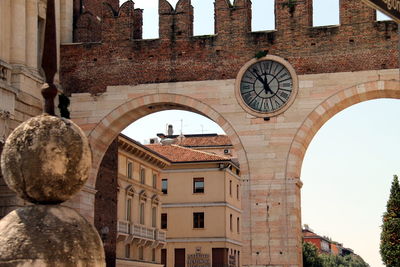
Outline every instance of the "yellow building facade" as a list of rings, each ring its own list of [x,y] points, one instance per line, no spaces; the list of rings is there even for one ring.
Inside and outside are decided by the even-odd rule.
[[[166,231],[161,229],[160,221],[161,215],[161,204],[160,200],[161,190],[161,179],[160,173],[161,169],[170,164],[166,159],[160,156],[133,140],[121,134],[118,139],[118,208],[117,215],[118,219],[116,253],[116,265],[122,267],[126,266],[139,267],[151,267],[161,266],[161,248],[165,247],[166,241]]]
[[[199,267],[240,266],[241,249],[242,245],[241,232],[241,192],[240,171],[230,158],[173,145],[149,145],[148,147],[169,159],[172,163],[161,171],[162,179],[162,188],[163,194],[161,198],[162,204],[161,227],[167,231],[167,246],[162,251],[162,263],[169,267]]]

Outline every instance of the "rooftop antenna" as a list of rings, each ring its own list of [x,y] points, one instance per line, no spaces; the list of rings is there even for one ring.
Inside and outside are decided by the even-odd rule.
[[[183,135],[183,119],[181,119],[181,129],[180,134]]]

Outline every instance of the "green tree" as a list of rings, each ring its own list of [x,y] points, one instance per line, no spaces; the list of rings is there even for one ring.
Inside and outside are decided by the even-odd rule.
[[[381,237],[380,252],[382,259],[386,266],[393,267],[400,267],[400,186],[399,181],[397,175],[395,175],[392,183],[390,195],[387,204],[387,210],[383,216],[383,221]]]
[[[318,250],[316,246],[315,245],[308,242],[303,242],[303,263],[304,267],[323,267],[322,263],[322,259],[320,258],[318,254]]]
[[[306,267],[370,267],[361,257],[355,254],[348,255],[344,256],[328,254],[319,254],[317,247],[313,244],[307,242],[303,242],[303,266]]]

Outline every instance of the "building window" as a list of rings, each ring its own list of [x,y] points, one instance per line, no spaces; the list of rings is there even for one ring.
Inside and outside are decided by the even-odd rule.
[[[232,180],[230,180],[229,183],[229,193],[231,197],[232,195]]]
[[[152,183],[153,188],[157,188],[157,174],[153,174]]]
[[[167,215],[166,213],[162,213],[161,216],[161,229],[167,229],[168,224],[167,223]]]
[[[152,261],[155,262],[156,260],[156,249],[153,248],[152,251]]]
[[[240,219],[238,216],[237,221],[237,233],[240,233]]]
[[[168,192],[168,179],[162,179],[162,192],[163,194],[167,194]]]
[[[144,260],[144,249],[141,245],[141,247],[139,247],[138,251],[140,252],[138,253],[139,255],[139,260]]]
[[[145,168],[141,168],[140,173],[140,182],[143,184],[145,184]]]
[[[153,228],[157,227],[157,221],[156,223],[157,217],[157,209],[158,208],[154,207],[152,209],[152,227],[155,227]]]
[[[196,212],[194,213],[193,214],[193,228],[204,228],[204,212]]]
[[[204,193],[204,178],[194,178],[193,181],[193,193]]]
[[[130,179],[132,179],[133,175],[133,164],[132,162],[128,162],[127,167],[127,177]]]
[[[233,224],[232,219],[233,221],[233,217],[231,213],[230,216],[230,231],[234,230],[233,229],[233,225],[231,224]]]
[[[131,213],[132,201],[129,197],[126,202],[126,219],[127,221],[131,221]]]
[[[240,189],[239,191],[239,185],[237,185],[236,188],[237,199],[239,200],[239,193]]]
[[[323,240],[321,242],[321,250],[325,251],[326,252],[330,252],[330,248],[329,243]]]
[[[141,203],[140,206],[140,224],[144,224],[145,219],[144,221],[144,219],[145,203]]]
[[[125,258],[130,258],[130,246],[128,243],[125,247]]]

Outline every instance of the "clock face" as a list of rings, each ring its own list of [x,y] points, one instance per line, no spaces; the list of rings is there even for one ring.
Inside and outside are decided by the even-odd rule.
[[[293,93],[293,78],[291,72],[281,63],[277,61],[267,59],[258,61],[248,67],[241,78],[240,83],[240,95],[244,103],[253,111],[267,115],[269,113],[273,113],[284,107],[289,101]]]

